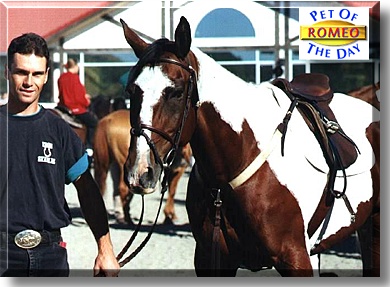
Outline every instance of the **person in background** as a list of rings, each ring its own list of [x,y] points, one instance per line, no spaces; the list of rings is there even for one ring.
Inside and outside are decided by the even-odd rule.
[[[87,128],[86,149],[89,157],[92,158],[93,152],[93,139],[98,120],[94,114],[88,110],[91,101],[90,95],[86,91],[86,89],[79,79],[79,67],[77,63],[74,59],[70,58],[65,65],[64,65],[67,71],[60,76],[58,80],[59,98],[59,105],[67,108],[70,112],[72,114],[84,124]]]
[[[71,224],[71,213],[65,197],[65,184],[73,183],[76,188],[82,213],[94,236],[97,246],[97,256],[93,264],[93,276],[118,276],[120,267],[114,254],[110,235],[106,208],[98,187],[88,168],[88,157],[83,144],[80,139],[68,124],[59,117],[47,110],[38,103],[42,90],[48,79],[49,74],[50,56],[46,41],[40,36],[34,33],[26,33],[12,40],[8,48],[8,60],[6,70],[9,88],[9,99],[7,104],[0,107],[0,128],[2,144],[0,146],[0,229],[1,233],[0,276],[11,277],[44,276],[69,276],[69,268],[66,245],[61,234],[61,229]]]

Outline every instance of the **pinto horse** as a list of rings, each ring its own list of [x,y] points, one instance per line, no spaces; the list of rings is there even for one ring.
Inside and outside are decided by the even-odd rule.
[[[327,101],[338,122],[324,118],[318,121],[318,127],[326,126],[325,134],[343,134],[360,153],[351,163],[349,167],[330,174],[331,169],[318,140],[320,136],[316,130],[312,131],[313,122],[308,122],[301,110],[292,112],[297,104],[304,106],[305,102],[290,99],[290,93],[275,84],[266,82],[259,85],[249,84],[229,72],[205,54],[191,46],[191,33],[189,24],[183,16],[175,31],[175,41],[160,39],[150,44],[143,40],[121,20],[127,42],[131,46],[139,60],[130,72],[126,89],[130,98],[131,134],[130,148],[125,165],[125,181],[134,193],[147,194],[159,189],[161,176],[170,164],[172,156],[178,148],[190,142],[195,160],[188,183],[186,206],[191,227],[196,243],[194,262],[196,274],[200,276],[235,276],[238,268],[245,268],[254,271],[273,267],[283,276],[308,276],[319,275],[319,259],[316,255],[338,243],[360,228],[372,212],[373,179],[370,170],[373,165],[373,151],[366,135],[366,128],[370,133],[373,117],[379,117],[368,104],[343,94],[327,92]],[[316,86],[308,90],[311,81],[300,87],[305,90],[318,91]],[[367,243],[361,240],[363,246]]]
[[[133,196],[124,181],[124,174],[123,167],[126,160],[130,141],[130,127],[129,110],[121,109],[111,113],[104,117],[99,121],[95,132],[94,145],[94,165],[95,177],[103,197],[106,190],[106,180],[109,169],[113,180],[114,196],[114,210],[116,219],[118,223],[133,225],[130,215],[130,202]],[[190,162],[192,154],[190,146],[186,145],[176,157],[172,172],[168,180],[168,196],[164,210],[165,218],[164,222],[167,224],[172,223],[177,219],[174,206],[174,196],[180,179]]]

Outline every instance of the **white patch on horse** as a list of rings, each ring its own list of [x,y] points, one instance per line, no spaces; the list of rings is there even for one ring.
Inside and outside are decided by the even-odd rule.
[[[211,58],[196,48],[192,48],[192,50],[198,59],[200,66],[200,72],[198,76],[198,89],[200,98],[200,102],[209,102],[213,104],[216,110],[221,115],[221,119],[230,125],[234,131],[238,133],[242,131],[242,126],[245,116],[245,95],[241,93],[243,86],[247,87],[247,83],[219,65]]]
[[[152,125],[153,111],[153,107],[156,105],[160,98],[164,89],[169,86],[173,86],[172,81],[162,72],[161,67],[157,66],[153,68],[149,67],[145,67],[135,82],[143,91],[143,100],[140,115],[141,122],[148,125]],[[144,153],[149,151],[149,147],[145,140],[141,140],[138,147],[140,152]],[[148,130],[145,130],[145,132],[150,138],[152,133]]]
[[[162,92],[166,87],[174,85],[170,79],[161,71],[161,67],[157,66],[153,68],[145,67],[142,72],[138,77],[135,83],[142,89],[143,93],[143,101],[140,116],[143,123],[151,125],[152,123],[153,112],[153,108],[159,100],[162,94]]]

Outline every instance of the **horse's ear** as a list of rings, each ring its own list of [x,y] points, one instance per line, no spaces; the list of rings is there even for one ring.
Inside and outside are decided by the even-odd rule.
[[[175,43],[176,47],[177,55],[179,58],[184,59],[187,55],[189,53],[192,39],[191,38],[191,31],[190,26],[186,18],[182,16],[178,25],[175,31]]]
[[[122,19],[120,19],[124,32],[125,37],[127,42],[133,49],[137,57],[140,58],[144,50],[147,48],[148,44],[143,40],[131,29],[128,26]]]

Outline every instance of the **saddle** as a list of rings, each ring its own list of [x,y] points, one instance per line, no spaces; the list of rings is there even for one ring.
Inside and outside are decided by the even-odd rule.
[[[64,120],[71,126],[75,128],[83,128],[83,123],[77,119],[67,107],[57,105],[54,109],[50,110],[52,111],[62,118]]]
[[[282,78],[275,79],[272,83],[284,91],[289,97],[292,103],[281,127],[282,134],[285,135],[288,122],[291,116],[292,111],[296,107],[303,116],[305,121],[314,134],[321,147],[328,166],[337,170],[342,170],[347,168],[355,162],[357,158],[357,147],[353,142],[343,131],[329,105],[333,97],[333,92],[329,85],[329,78],[323,74],[310,73],[312,74],[301,74],[296,77],[290,82]]]
[[[272,84],[278,87],[285,92],[292,102],[288,111],[283,121],[278,127],[282,134],[282,154],[283,156],[284,140],[286,135],[288,123],[295,108],[301,113],[308,126],[315,136],[320,146],[329,169],[328,178],[323,195],[309,224],[308,230],[309,238],[313,235],[333,205],[334,199],[342,197],[346,200],[345,192],[346,190],[346,183],[343,192],[334,191],[334,184],[336,176],[338,170],[342,170],[346,182],[346,175],[345,170],[356,161],[359,150],[355,144],[343,131],[329,105],[333,97],[333,92],[329,85],[329,78],[323,74],[312,73],[310,74],[302,74],[294,78],[291,82],[282,78],[278,78],[272,81]]]

